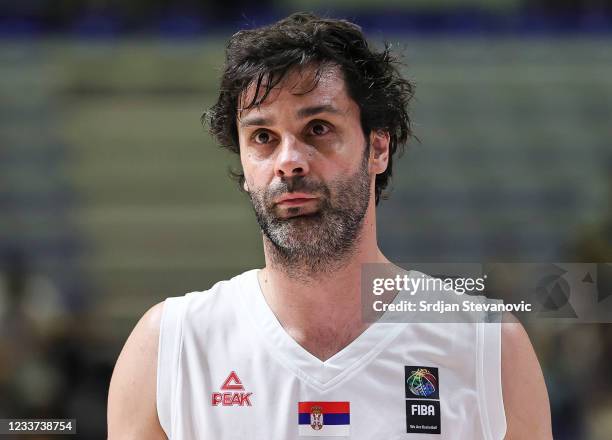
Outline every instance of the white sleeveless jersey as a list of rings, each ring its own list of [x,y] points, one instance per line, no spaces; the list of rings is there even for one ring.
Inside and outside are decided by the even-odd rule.
[[[330,439],[502,440],[506,430],[501,384],[500,323],[375,323],[341,351],[323,362],[301,347],[283,328],[267,304],[259,286],[256,270],[251,270],[226,281],[219,282],[206,292],[192,292],[180,297],[167,298],[164,305],[159,340],[157,386],[157,411],[162,428],[170,440],[213,440],[248,439],[277,440],[319,437]]]

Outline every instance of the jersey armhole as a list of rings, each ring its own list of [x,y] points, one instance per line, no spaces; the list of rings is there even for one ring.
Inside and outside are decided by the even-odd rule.
[[[501,365],[501,322],[482,322],[478,324],[480,336],[479,353],[480,362],[478,364],[477,380],[479,384],[479,397],[485,438],[489,440],[503,440],[507,429],[502,390]]]
[[[178,366],[182,344],[182,328],[183,314],[187,297],[170,297],[165,299],[160,322],[160,328],[158,346],[157,373],[156,384],[157,384],[156,405],[160,424],[168,439],[172,439],[173,404],[179,370]]]

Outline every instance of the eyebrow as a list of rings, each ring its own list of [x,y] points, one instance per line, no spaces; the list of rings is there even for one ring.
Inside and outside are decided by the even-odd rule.
[[[263,126],[272,125],[273,123],[273,119],[271,119],[263,117],[254,117],[248,118],[249,117],[242,119],[241,117],[240,122],[240,127],[259,126]]]
[[[304,118],[316,115],[316,114],[325,113],[341,114],[341,111],[335,107],[329,104],[323,104],[325,105],[320,105],[303,108],[298,110],[297,114],[298,118]]]
[[[297,117],[301,119],[323,113],[341,114],[341,111],[332,105],[328,104],[319,105],[302,108],[296,112]],[[240,125],[241,127],[273,125],[274,119],[272,118],[260,117],[256,116],[250,118],[248,117],[240,120]]]

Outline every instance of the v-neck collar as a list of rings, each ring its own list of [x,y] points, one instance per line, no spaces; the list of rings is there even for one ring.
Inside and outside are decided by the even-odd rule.
[[[268,347],[272,355],[301,379],[322,391],[327,390],[337,384],[353,372],[367,364],[391,342],[401,331],[407,323],[373,323],[350,343],[325,361],[321,360],[309,352],[287,333],[266,301],[258,280],[258,272],[262,269],[253,269],[242,274],[240,278],[242,286],[240,290],[241,302],[244,308],[243,312],[248,316],[261,339]]]

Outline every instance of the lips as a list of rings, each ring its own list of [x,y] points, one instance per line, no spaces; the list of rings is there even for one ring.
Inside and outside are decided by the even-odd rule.
[[[275,204],[283,206],[295,206],[299,205],[304,204],[317,199],[318,198],[310,194],[302,193],[290,193],[284,195],[276,200]]]

